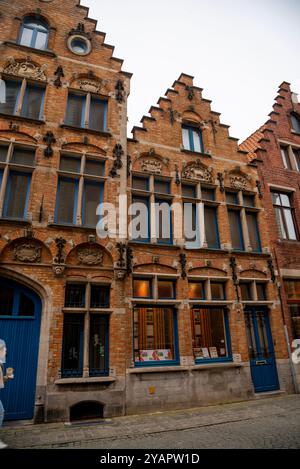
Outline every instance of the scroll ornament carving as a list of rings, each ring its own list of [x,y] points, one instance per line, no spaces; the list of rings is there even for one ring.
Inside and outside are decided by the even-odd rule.
[[[20,261],[20,262],[37,263],[41,262],[41,247],[34,245],[36,244],[29,243],[26,243],[19,245],[14,248],[14,259]]]
[[[208,167],[204,166],[199,160],[197,161],[187,165],[186,166],[183,170],[182,174],[182,178],[187,179],[195,179],[200,181],[211,182],[213,181],[212,175],[213,171],[211,167]]]
[[[30,78],[41,81],[46,81],[47,79],[45,72],[47,65],[38,66],[33,63],[30,57],[27,57],[27,59],[23,61],[17,61],[13,58],[10,58],[8,63],[4,69],[2,73],[6,74],[23,77],[24,78]]]
[[[78,250],[78,255],[77,253],[78,260],[80,264],[88,265],[92,266],[93,265],[102,265],[103,261],[103,253],[97,248],[93,247],[89,247],[87,248],[82,248]]]
[[[248,182],[248,180],[246,177],[242,176],[235,175],[230,177],[230,184],[232,188],[239,190],[245,190],[247,186]]]
[[[141,167],[142,171],[157,174],[161,174],[162,170],[162,163],[159,161],[152,159],[147,159],[142,162]]]
[[[85,91],[99,94],[101,92],[101,88],[103,84],[102,82],[95,81],[93,80],[83,79],[78,81],[78,85],[80,89]]]

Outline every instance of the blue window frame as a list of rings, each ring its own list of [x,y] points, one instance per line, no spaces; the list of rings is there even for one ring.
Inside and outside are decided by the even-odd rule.
[[[220,249],[220,242],[218,225],[217,212],[217,208],[211,206],[205,205],[204,210],[205,230],[207,246],[212,249]]]
[[[1,189],[3,175],[3,171],[4,170],[0,169],[0,191]]]
[[[106,316],[98,314],[90,314],[90,331],[89,354],[89,376],[93,377],[100,376],[105,376],[109,375],[109,318]]]
[[[82,377],[83,371],[83,346],[84,324],[84,314],[71,314],[67,313],[64,317],[63,339],[62,356],[62,367],[61,374],[62,378],[78,377]]]
[[[173,280],[159,278],[157,281],[157,295],[159,299],[175,299],[176,297],[176,282]]]
[[[184,149],[195,152],[200,153],[204,153],[204,147],[203,142],[202,133],[200,129],[192,126],[184,125],[182,127],[182,133],[183,143]]]
[[[136,190],[149,191],[149,178],[147,177],[133,176],[132,179],[132,188]]]
[[[4,114],[15,115],[17,110],[20,93],[21,86],[21,82],[12,80],[5,80],[6,90],[6,102],[4,103],[0,103],[0,112]]]
[[[61,177],[59,177],[57,195],[55,215],[55,222],[58,223],[67,224],[71,225],[76,224],[76,220],[78,197],[78,180],[76,179]]]
[[[194,306],[191,310],[192,336],[195,361],[198,364],[217,362],[223,362],[232,361],[232,354],[230,332],[227,310],[224,308],[208,306],[198,307]]]
[[[41,50],[47,49],[49,36],[49,31],[47,23],[36,16],[28,16],[24,18],[21,28],[18,44]]]
[[[30,190],[31,174],[22,172],[11,171],[9,174],[6,190],[4,203],[3,216],[7,218],[18,219],[26,219],[28,207],[29,198]]]
[[[107,102],[93,96],[91,98],[89,117],[89,128],[93,130],[100,131],[105,131],[107,127]]]
[[[175,309],[170,307],[154,307],[140,305],[142,306],[134,308],[134,358],[136,367],[150,366],[154,367],[158,366],[179,365],[179,351],[178,334],[177,315]]]
[[[72,92],[69,92],[68,98],[66,115],[65,120],[65,124],[73,127],[84,128],[101,132],[107,131],[107,101],[91,95],[91,97],[88,115],[86,117],[86,108],[88,95],[84,95]]]
[[[152,281],[151,279],[141,278],[134,278],[133,281],[133,297],[136,298],[149,299],[153,297],[153,288]]]
[[[192,300],[206,300],[205,283],[204,281],[189,281],[189,299]]]
[[[75,93],[69,93],[68,97],[67,108],[65,123],[71,126],[85,128],[85,116],[86,100],[86,96],[74,94]]]
[[[300,134],[300,116],[296,114],[291,114],[291,117],[292,127],[295,132]]]
[[[231,235],[232,246],[233,250],[239,251],[243,251],[245,249],[242,228],[240,215],[240,211],[238,210],[228,210],[228,215],[230,227]]]
[[[173,245],[173,236],[172,217],[172,213],[171,202],[168,200],[155,198],[155,207],[156,215],[155,213],[156,225],[156,232],[157,244],[164,245]],[[167,219],[165,214],[166,206],[168,206],[167,209],[168,210]],[[165,234],[169,234],[169,236],[162,236]],[[163,232],[166,227],[166,233]]]

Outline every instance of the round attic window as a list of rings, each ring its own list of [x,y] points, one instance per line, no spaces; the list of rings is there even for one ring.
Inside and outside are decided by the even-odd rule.
[[[74,54],[79,55],[86,55],[90,53],[91,49],[91,42],[86,37],[75,35],[77,36],[71,36],[68,41],[68,46],[69,48]]]

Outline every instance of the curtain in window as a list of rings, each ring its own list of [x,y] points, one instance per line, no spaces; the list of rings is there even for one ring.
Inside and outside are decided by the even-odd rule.
[[[102,185],[101,183],[97,183],[85,182],[84,189],[84,196],[83,219],[83,223],[88,226],[96,226],[99,218],[96,213],[97,212],[97,208],[101,201]]]
[[[69,94],[68,99],[66,119],[66,124],[71,126],[80,127],[84,127],[84,123],[85,101],[85,96],[78,96],[73,94]]]
[[[30,166],[34,166],[35,156],[35,151],[26,149],[27,148],[21,148],[15,147],[13,153],[11,163],[22,165]]]
[[[216,209],[212,207],[205,206],[204,214],[205,220],[205,225],[206,241],[209,247],[215,248],[219,247],[218,235],[217,230],[217,218]]]
[[[43,88],[30,85],[27,85],[23,103],[21,115],[24,117],[35,119],[40,119],[41,110],[43,97],[44,93],[44,89]]]
[[[20,83],[15,82],[11,81],[6,81],[6,103],[0,103],[0,113],[9,114],[13,115],[15,112],[16,105],[17,101],[17,97],[19,92],[20,87]]]
[[[104,131],[106,130],[105,119],[106,110],[107,104],[106,102],[92,97],[91,100],[90,109],[89,128],[93,130]]]
[[[150,355],[144,358],[144,361],[155,361],[174,360],[174,333],[173,310],[169,308],[137,308],[138,330],[138,350],[135,351],[139,353],[142,351],[149,351]]]
[[[229,210],[228,213],[230,227],[232,244],[233,249],[239,250],[243,250],[244,248],[242,235],[241,228],[240,216],[240,212],[238,211]]]
[[[15,173],[10,173],[8,185],[6,193],[6,197],[4,207],[4,216],[14,218],[22,219],[26,217],[25,211],[27,198],[27,194],[29,189],[30,178],[31,176],[27,174]]]
[[[247,213],[246,211],[246,217],[248,229],[250,245],[253,251],[258,252],[261,250],[260,243],[258,228],[257,219],[257,215],[254,213],[249,212]]]
[[[76,220],[77,192],[77,180],[69,179],[60,179],[59,183],[58,196],[57,216],[56,217],[58,223],[68,223],[73,224]]]

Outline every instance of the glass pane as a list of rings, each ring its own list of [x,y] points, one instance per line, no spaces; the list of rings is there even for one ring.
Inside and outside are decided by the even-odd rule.
[[[256,285],[257,295],[258,300],[261,301],[265,301],[267,299],[266,288],[266,284],[264,283],[258,283],[257,281]]]
[[[185,197],[192,198],[196,198],[196,186],[190,185],[182,185],[182,196]]]
[[[25,175],[18,173],[10,173],[9,180],[8,188],[7,189],[4,207],[4,216],[14,218],[24,219],[26,215],[25,212],[28,192],[29,187],[30,175]]]
[[[5,162],[7,157],[8,150],[8,146],[0,146],[0,162]]]
[[[26,295],[22,293],[20,293],[20,298],[18,315],[21,316],[26,316],[30,317],[34,316],[35,312],[35,305],[32,299],[30,298]]]
[[[35,164],[35,151],[30,149],[22,148],[15,147],[12,154],[11,163],[22,165],[30,166],[34,166]]]
[[[219,246],[218,232],[217,223],[217,209],[216,209],[212,207],[205,206],[204,210],[205,228],[206,240],[208,247],[213,248],[218,248]]]
[[[208,188],[204,187],[201,187],[201,191],[202,199],[205,200],[209,200],[214,201],[215,199],[215,190],[213,189]]]
[[[191,149],[190,145],[189,130],[187,128],[183,127],[182,130],[183,145],[185,149],[189,150]]]
[[[90,160],[86,160],[85,167],[85,171],[84,169],[85,174],[97,176],[104,176],[105,174],[105,162],[101,161]]]
[[[289,300],[300,300],[300,280],[285,280],[284,283],[287,296]]]
[[[109,286],[98,286],[92,285],[91,288],[91,296],[90,307],[93,308],[109,308],[110,288]]]
[[[254,213],[246,212],[246,218],[247,222],[248,230],[250,245],[253,251],[258,252],[261,250],[260,243],[258,228],[257,219],[257,215]]]
[[[199,153],[202,152],[202,146],[201,142],[200,131],[198,130],[193,130],[192,133],[193,137],[194,151]]]
[[[246,312],[245,315],[248,344],[248,348],[249,354],[250,359],[254,359],[257,358],[258,354],[255,336],[252,314]]]
[[[77,195],[77,181],[70,179],[60,179],[59,186],[58,194],[57,211],[56,218],[58,223],[67,223],[71,224],[75,223],[76,219]]]
[[[300,150],[298,149],[293,149],[293,152],[295,160],[297,170],[300,171]]]
[[[66,288],[65,299],[65,307],[72,308],[84,308],[85,306],[85,296],[86,286],[84,285],[75,285],[67,284]]]
[[[133,282],[133,297],[138,298],[149,298],[152,296],[151,289],[151,280],[143,279],[134,279]]]
[[[86,100],[85,96],[80,96],[72,94],[69,94],[68,98],[66,118],[66,124],[71,126],[80,127],[84,127],[84,120],[85,104],[85,100]]]
[[[291,115],[291,118],[293,130],[297,132],[298,133],[300,133],[300,119],[297,117],[299,116]]]
[[[106,362],[107,362],[106,358],[107,348],[108,344],[106,343],[107,333],[106,333],[108,325],[107,318],[99,315],[92,314],[90,317],[90,361],[89,366],[90,376],[97,376],[105,374],[108,372]]]
[[[84,54],[87,52],[88,48],[87,42],[85,40],[78,38],[74,38],[71,42],[71,47],[73,51],[79,54]]]
[[[257,312],[256,315],[257,326],[259,338],[261,353],[262,358],[269,358],[270,356],[269,344],[266,329],[266,317],[264,312]]]
[[[158,298],[162,299],[175,298],[175,286],[173,281],[170,281],[158,280]]]
[[[38,30],[34,48],[42,50],[46,49],[47,45],[48,37],[48,33],[39,31]]]
[[[85,182],[84,187],[84,192],[83,215],[83,224],[95,227],[99,221],[99,217],[97,214],[97,209],[101,201],[102,197],[103,183],[95,183]]]
[[[289,196],[286,194],[281,193],[280,195],[281,201],[281,205],[285,207],[290,207],[291,205]]]
[[[226,340],[226,334],[224,320],[224,311],[221,309],[208,309],[202,308],[198,309],[194,308],[191,313],[192,323],[192,338],[194,355],[196,359],[211,359],[226,358],[228,355],[228,350]]]
[[[89,128],[95,130],[101,131],[105,131],[106,129],[106,114],[107,104],[106,102],[92,97],[91,102],[90,109],[89,124]]]
[[[28,27],[34,28],[40,30],[38,31],[42,31],[47,32],[48,30],[46,23],[43,21],[41,21],[37,18],[33,16],[29,16],[24,19],[24,25],[26,25]]]
[[[293,219],[291,210],[289,209],[283,209],[285,217],[286,224],[288,233],[288,239],[293,240],[297,240],[297,237]]]
[[[174,327],[173,310],[169,308],[136,308],[134,311],[134,339],[135,361],[139,363],[156,362],[163,362],[175,359],[174,334]]]
[[[160,202],[156,198],[155,203],[156,235],[158,244],[168,244],[172,242],[172,231],[171,206],[170,202],[161,200]]]
[[[62,377],[69,377],[73,376],[78,377],[82,376],[83,348],[84,315],[78,314],[74,315],[66,314],[64,317],[63,344],[62,371]]]
[[[44,89],[30,85],[27,85],[22,108],[21,115],[28,118],[35,119],[40,119],[41,115],[41,110],[43,97],[44,93]]]
[[[272,192],[271,195],[272,195],[272,199],[273,205],[279,205],[277,206],[281,205],[280,194],[278,193]]]
[[[276,220],[278,229],[279,231],[280,237],[284,239],[287,239],[287,235],[285,227],[283,221],[282,213],[280,208],[274,207]]]
[[[3,285],[1,280],[0,282],[0,316],[11,316],[13,312],[14,288],[5,284]]]
[[[299,304],[293,304],[289,305],[289,311],[291,318],[292,323],[293,339],[300,339],[300,301]]]
[[[205,295],[204,284],[203,282],[189,282],[189,299],[205,299]]]
[[[224,283],[212,282],[211,283],[211,294],[212,300],[221,300],[225,299],[225,287]]]
[[[30,47],[34,31],[30,28],[26,28],[25,25],[22,30],[22,32],[20,40],[20,44],[23,45]]]
[[[288,152],[288,148],[286,147],[281,147],[281,152],[283,163],[285,168],[290,169],[291,169],[291,165]]]
[[[157,179],[155,179],[154,184],[154,191],[158,193],[170,194],[170,182],[168,181],[164,181]]]
[[[71,172],[76,173],[80,173],[81,159],[81,158],[72,157],[66,156],[62,156],[60,162],[60,170],[63,171]]]
[[[243,195],[243,202],[244,206],[251,207],[255,207],[255,196],[253,195]]]
[[[131,222],[133,227],[132,238],[137,241],[149,241],[150,237],[150,217],[149,202],[148,198],[136,197],[132,197],[132,204],[136,204],[136,211],[134,211]]]
[[[149,189],[149,179],[147,178],[139,177],[135,177],[135,175],[132,179],[132,185],[133,189],[148,191]]]
[[[15,113],[15,109],[17,104],[17,99],[21,84],[16,82],[10,81],[5,81],[6,85],[6,103],[0,103],[0,113],[8,114],[12,115]]]
[[[234,204],[234,205],[238,204],[238,198],[236,193],[228,192],[226,192],[226,200],[227,204]]]
[[[232,245],[233,249],[238,250],[243,250],[244,248],[243,238],[242,233],[240,217],[240,212],[236,211],[228,211],[229,220],[231,235]]]
[[[252,291],[251,284],[249,283],[240,283],[240,287],[241,295],[243,301],[252,301]]]

